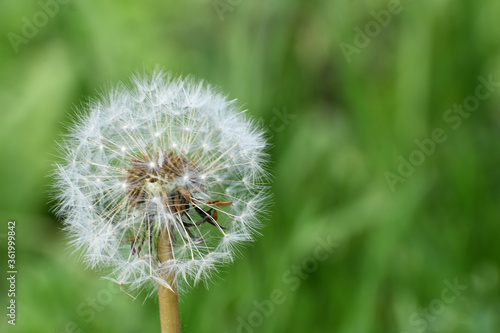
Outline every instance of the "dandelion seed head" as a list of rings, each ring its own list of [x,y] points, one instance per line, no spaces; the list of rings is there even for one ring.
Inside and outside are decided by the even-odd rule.
[[[149,76],[135,76],[130,85],[121,84],[99,100],[91,102],[77,118],[65,140],[60,143],[62,160],[56,167],[54,188],[58,191],[56,213],[63,218],[71,246],[82,254],[84,262],[91,268],[110,267],[111,272],[108,278],[132,289],[168,284],[162,277],[162,273],[174,272],[178,281],[186,286],[208,281],[216,272],[218,267],[233,260],[241,244],[251,241],[256,233],[267,202],[266,144],[263,131],[247,118],[234,101],[229,101],[212,87],[188,78],[172,78],[158,71]],[[161,233],[168,233],[173,259],[161,262],[158,258],[158,238]]]

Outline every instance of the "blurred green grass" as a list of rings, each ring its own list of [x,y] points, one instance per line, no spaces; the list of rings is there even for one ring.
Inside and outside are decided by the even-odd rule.
[[[159,65],[174,74],[192,74],[216,85],[249,109],[250,114],[270,128],[274,203],[271,214],[257,242],[243,250],[243,257],[216,277],[209,290],[200,286],[182,296],[180,308],[184,332],[432,332],[497,332],[500,327],[499,261],[500,167],[499,112],[500,94],[496,91],[453,131],[443,119],[445,111],[474,93],[480,76],[500,79],[500,32],[496,24],[500,3],[492,0],[466,1],[401,1],[402,10],[348,62],[340,43],[354,44],[357,26],[363,31],[375,12],[388,8],[388,1],[241,1],[220,18],[211,1],[159,2],[100,2],[92,0],[61,3],[57,11],[16,53],[8,38],[9,33],[22,34],[24,16],[30,21],[42,8],[38,1],[0,2],[0,179],[1,247],[4,252],[8,218],[17,220],[18,285],[17,290],[17,326],[8,326],[4,314],[0,324],[1,332],[159,332],[156,299],[134,301],[93,272],[86,271],[67,250],[59,223],[50,212],[49,175],[57,141],[75,109],[101,90],[129,77],[132,72]],[[399,155],[406,159],[417,147],[414,141],[429,138],[434,128],[443,128],[449,137],[392,192],[383,174],[398,171]],[[330,236],[338,245],[333,254],[305,277],[294,291],[283,275],[312,256],[320,238]],[[468,289],[441,310],[430,310],[426,328],[413,317],[440,300],[446,283],[456,278]],[[268,301],[274,289],[283,291],[285,300],[259,322],[256,303]],[[110,303],[98,302],[93,312],[91,302],[112,294]],[[294,117],[283,123],[277,114],[284,110]],[[257,327],[242,328],[241,320],[258,323]],[[1,254],[2,271],[7,256]]]

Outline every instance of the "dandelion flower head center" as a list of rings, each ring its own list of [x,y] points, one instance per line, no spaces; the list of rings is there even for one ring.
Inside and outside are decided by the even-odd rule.
[[[128,195],[131,202],[136,203],[142,203],[154,197],[161,197],[163,201],[171,210],[175,211],[177,209],[172,204],[169,199],[177,192],[179,187],[183,188],[191,192],[198,192],[203,190],[204,184],[201,182],[200,171],[188,158],[179,155],[175,152],[165,152],[154,158],[148,155],[138,157],[130,161],[131,166],[128,170],[127,175],[127,183]]]

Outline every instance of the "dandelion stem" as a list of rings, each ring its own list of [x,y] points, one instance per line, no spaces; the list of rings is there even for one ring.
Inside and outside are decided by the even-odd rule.
[[[175,277],[175,273],[171,272],[163,272],[159,274],[171,287],[171,289],[161,284],[158,285],[159,306],[159,310],[161,326],[161,333],[181,333],[178,303],[178,297]],[[158,245],[158,258],[162,263],[167,261],[173,259],[173,256],[169,233],[161,232],[159,236]]]

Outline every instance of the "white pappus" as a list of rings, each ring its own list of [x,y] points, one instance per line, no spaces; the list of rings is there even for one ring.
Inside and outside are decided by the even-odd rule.
[[[255,122],[250,121],[234,101],[229,101],[212,87],[189,78],[173,78],[157,70],[150,76],[144,75],[134,77],[129,85],[121,84],[107,95],[89,103],[79,115],[66,136],[59,144],[62,161],[56,164],[54,186],[57,203],[55,211],[63,220],[71,245],[81,253],[85,263],[92,268],[108,268],[110,279],[131,290],[168,284],[162,273],[173,273],[183,285],[207,281],[219,265],[232,261],[239,245],[252,240],[268,201],[266,164],[267,158],[264,133]],[[161,264],[158,258],[158,236],[167,235],[173,258]]]

